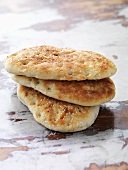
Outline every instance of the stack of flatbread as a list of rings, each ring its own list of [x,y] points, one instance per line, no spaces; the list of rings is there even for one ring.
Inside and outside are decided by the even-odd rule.
[[[106,58],[102,55],[94,52],[88,51],[78,51],[73,49],[67,48],[58,48],[50,46],[38,46],[36,47],[26,48],[7,57],[5,61],[5,68],[9,73],[13,74],[13,80],[19,84],[17,91],[18,98],[23,104],[27,106],[32,113],[36,121],[46,127],[52,130],[63,132],[73,132],[83,130],[87,128],[93,124],[99,112],[100,104],[107,102],[114,98],[115,94],[115,86],[113,82],[109,77],[115,74],[117,69],[113,62]]]

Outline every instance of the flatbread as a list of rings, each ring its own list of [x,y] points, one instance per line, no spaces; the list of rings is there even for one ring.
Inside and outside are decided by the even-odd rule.
[[[32,113],[36,121],[44,126],[49,129],[62,132],[74,132],[86,129],[87,128],[92,125],[96,118],[99,112],[99,106],[84,107],[82,106],[71,104],[67,102],[64,102],[50,98],[31,88],[26,87],[21,85],[19,85],[17,92],[18,97],[21,102],[27,106]]]
[[[23,86],[31,87],[36,90],[50,97],[60,100],[84,106],[92,106],[99,105],[102,103],[107,102],[114,98],[115,94],[115,87],[113,81],[109,78],[99,80],[95,80],[75,81],[68,81],[48,80],[44,80],[33,78],[26,77],[24,76],[19,76],[15,75],[11,78],[13,78],[13,80],[20,84],[25,85]]]
[[[37,47],[26,48],[7,57],[4,64],[7,71],[13,74],[19,75],[23,75],[29,77],[34,77],[39,79],[62,80],[79,80],[77,81],[89,79],[87,80],[93,80],[105,78],[114,75],[117,69],[113,62],[106,58],[102,55],[94,52],[88,51],[78,51],[73,49],[67,48],[58,48],[50,46],[35,46]]]

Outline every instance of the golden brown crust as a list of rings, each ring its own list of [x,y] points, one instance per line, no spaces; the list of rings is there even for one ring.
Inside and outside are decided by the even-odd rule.
[[[33,77],[41,79],[45,79],[66,80],[85,80],[100,79],[112,76],[116,71],[116,67],[113,62],[109,60],[102,55],[94,52],[88,51],[78,51],[73,49],[67,48],[59,48],[48,46],[36,46],[38,47],[27,48],[20,51],[7,57],[5,61],[5,68],[8,72],[19,75],[24,75],[28,77]]]
[[[13,80],[20,84],[25,85],[23,86],[31,87],[40,92],[50,97],[52,97],[59,100],[66,101],[70,103],[72,103],[84,106],[92,106],[99,105],[105,102],[107,102],[114,98],[115,94],[115,87],[113,81],[109,78],[99,80],[95,80],[75,81],[66,81],[48,80],[44,80],[33,78],[26,77],[24,76],[20,76],[14,75],[13,78]]]
[[[31,88],[26,87],[21,85],[19,85],[17,92],[19,100],[28,107],[31,112],[32,112],[34,117],[37,122],[43,125],[48,128],[56,131],[65,132],[73,132],[83,130],[87,128],[92,125],[96,118],[98,114],[99,110],[99,106],[84,107],[82,106],[76,105],[61,101],[50,98],[38,92]]]

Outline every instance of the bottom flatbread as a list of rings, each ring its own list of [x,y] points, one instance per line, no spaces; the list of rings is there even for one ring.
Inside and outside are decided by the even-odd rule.
[[[84,130],[93,124],[99,112],[99,106],[81,106],[62,101],[57,100],[46,96],[39,92],[31,88],[21,85],[19,85],[17,90],[17,94],[19,99],[23,104],[27,106],[33,115],[36,121],[41,124],[47,128],[55,131],[64,132],[74,132]]]

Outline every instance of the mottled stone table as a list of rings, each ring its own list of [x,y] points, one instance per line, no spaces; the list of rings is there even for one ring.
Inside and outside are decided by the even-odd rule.
[[[75,170],[128,170],[128,74],[128,0],[69,0],[65,1],[59,0],[26,0],[1,0],[0,3],[0,170],[40,170],[44,169],[49,170],[68,170],[66,169]],[[118,71],[112,78],[116,85],[116,96],[112,101],[101,105],[99,116],[93,125],[89,128],[87,130],[75,133],[60,133],[51,131],[38,124],[33,118],[27,107],[20,103],[17,97],[16,92],[17,84],[12,81],[10,76],[4,69],[3,62],[7,55],[26,47],[29,47],[44,44],[62,47],[69,47],[77,49],[81,49],[95,51],[101,53],[111,60],[117,65]]]

